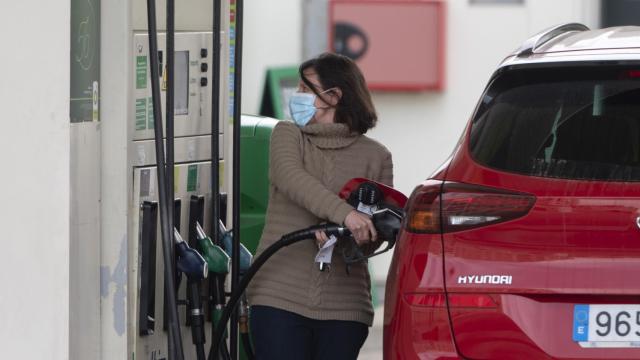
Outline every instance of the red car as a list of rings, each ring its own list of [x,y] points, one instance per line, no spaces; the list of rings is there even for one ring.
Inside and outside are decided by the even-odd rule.
[[[457,147],[442,167],[415,189],[406,206],[407,212],[388,275],[385,303],[384,336],[384,359],[640,359],[640,27],[623,27],[590,31],[581,24],[568,24],[549,29],[528,40],[517,52],[506,58],[493,75]]]

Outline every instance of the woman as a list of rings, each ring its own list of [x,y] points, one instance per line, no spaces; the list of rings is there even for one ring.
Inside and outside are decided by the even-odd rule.
[[[349,58],[340,55],[325,53],[302,64],[299,69],[300,77],[298,92],[291,97],[290,108],[294,122],[282,121],[275,126],[271,139],[270,162],[270,195],[265,227],[258,248],[258,254],[278,240],[284,234],[328,221],[344,225],[350,229],[357,243],[371,250],[377,246],[375,228],[368,216],[357,211],[337,195],[343,185],[353,178],[364,177],[392,186],[393,175],[391,154],[384,146],[363,135],[375,125],[377,118],[365,81],[359,69]],[[333,255],[330,268],[321,272],[314,260],[320,246],[328,240],[325,233],[316,233],[316,242],[304,241],[285,248],[274,255],[257,274],[249,290],[251,309],[251,328],[257,360],[279,359],[356,359],[374,318],[370,292],[370,280],[366,263],[362,262],[351,266],[348,274],[343,260],[338,251]]]

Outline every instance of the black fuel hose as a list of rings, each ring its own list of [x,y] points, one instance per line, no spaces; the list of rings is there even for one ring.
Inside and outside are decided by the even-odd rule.
[[[168,201],[164,148],[163,143],[163,131],[159,79],[157,39],[156,9],[154,0],[147,0],[147,11],[149,46],[149,52],[153,110],[155,122],[154,131],[156,162],[160,204],[160,212],[163,258],[165,266],[164,273],[166,283],[165,292],[168,309],[168,323],[169,347],[168,352],[173,359],[180,360],[184,359],[184,354],[178,316],[175,280],[175,271],[172,261],[173,233],[170,222],[170,208],[169,203],[173,204],[173,201]],[[173,175],[173,170],[171,170],[171,178]]]
[[[197,356],[197,360],[206,360],[205,346],[204,345],[206,341],[205,336],[205,331],[204,327],[205,325],[204,314],[202,308],[202,303],[200,297],[200,289],[198,280],[188,279],[187,286],[189,308],[188,306],[189,316],[191,320],[192,341],[195,347]]]
[[[237,288],[231,293],[230,298],[222,313],[212,337],[212,341],[210,350],[208,360],[216,360],[214,353],[218,354],[225,330],[228,322],[247,286],[257,272],[269,258],[282,248],[303,240],[315,239],[315,231],[323,231],[329,236],[333,235],[338,236],[345,236],[350,234],[349,229],[333,224],[326,224],[313,226],[284,235],[276,242],[270,246],[262,253],[257,257],[249,268],[244,274]]]

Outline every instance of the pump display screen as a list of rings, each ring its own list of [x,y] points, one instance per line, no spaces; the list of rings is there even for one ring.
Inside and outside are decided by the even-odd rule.
[[[174,78],[175,89],[174,98],[174,115],[188,115],[189,89],[189,51],[175,51]]]

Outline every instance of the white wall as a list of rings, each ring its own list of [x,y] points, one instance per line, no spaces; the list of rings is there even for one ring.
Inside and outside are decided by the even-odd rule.
[[[302,0],[279,0],[275,1],[253,0],[244,0],[244,33],[242,87],[242,110],[246,113],[257,114],[259,110],[266,69],[275,66],[295,66],[302,61]]]
[[[2,240],[2,260],[0,264],[0,307],[1,311],[0,332],[0,359],[68,359],[69,280],[69,145],[69,52],[70,0],[49,1],[39,0],[4,2],[0,7],[0,42],[4,48],[0,61],[2,80],[0,87],[0,103],[3,109],[0,124],[0,163],[2,163],[0,217]]]

